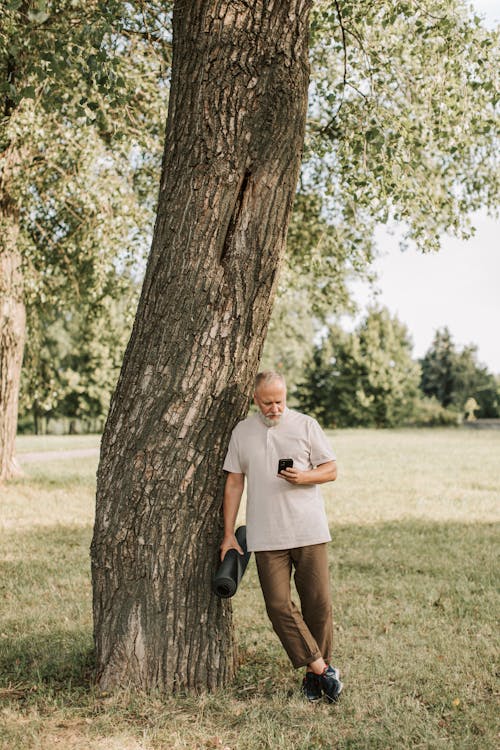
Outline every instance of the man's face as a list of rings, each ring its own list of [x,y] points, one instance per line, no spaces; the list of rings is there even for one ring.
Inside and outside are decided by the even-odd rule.
[[[254,395],[254,401],[260,411],[267,426],[271,427],[279,424],[281,418],[286,406],[286,386],[281,380],[273,380],[269,382],[260,384]]]

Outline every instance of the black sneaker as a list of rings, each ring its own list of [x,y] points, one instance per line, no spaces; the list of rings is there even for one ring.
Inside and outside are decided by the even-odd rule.
[[[328,702],[333,702],[337,701],[343,688],[343,684],[339,678],[339,670],[331,666],[328,666],[319,678],[319,682],[324,695]]]
[[[309,702],[315,702],[321,699],[322,695],[322,690],[320,680],[320,676],[312,672],[308,672],[307,671],[302,683],[302,692]]]

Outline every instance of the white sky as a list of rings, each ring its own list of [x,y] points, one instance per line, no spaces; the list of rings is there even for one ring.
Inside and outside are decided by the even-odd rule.
[[[471,5],[480,15],[484,17],[488,25],[492,26],[500,20],[500,5],[498,0],[471,0]]]
[[[380,232],[378,243],[383,256],[374,264],[379,276],[377,302],[385,306],[409,328],[414,344],[414,356],[422,357],[431,344],[436,330],[447,326],[456,344],[460,347],[470,344],[478,345],[478,360],[491,371],[500,374],[500,223],[481,213],[475,217],[476,236],[466,242],[449,237],[443,238],[441,252],[423,255],[412,249],[400,252],[396,238]],[[474,0],[473,6],[491,27],[500,16],[500,2],[496,0]],[[356,284],[353,288],[356,299],[363,305],[375,299],[366,286]]]

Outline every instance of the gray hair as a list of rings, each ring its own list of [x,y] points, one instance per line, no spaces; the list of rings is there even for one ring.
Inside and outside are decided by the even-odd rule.
[[[255,379],[255,385],[254,390],[257,391],[260,386],[271,382],[277,380],[281,382],[286,389],[286,382],[284,377],[282,374],[275,371],[270,370],[268,371],[263,371],[258,373]]]

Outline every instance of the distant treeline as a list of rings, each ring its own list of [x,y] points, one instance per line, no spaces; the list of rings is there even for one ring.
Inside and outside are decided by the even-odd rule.
[[[500,418],[500,380],[477,361],[477,349],[473,345],[458,350],[448,329],[439,330],[425,356],[419,361],[413,360],[411,338],[406,326],[384,308],[373,308],[353,332],[347,332],[337,325],[330,325],[317,343],[288,369],[280,357],[279,346],[282,336],[279,327],[271,328],[268,344],[274,355],[262,364],[283,371],[289,381],[289,403],[316,417],[326,427],[372,426],[377,427],[455,425],[467,419]],[[131,285],[129,293],[120,302],[110,299],[102,301],[98,313],[75,311],[62,317],[52,312],[29,343],[25,362],[19,426],[21,432],[47,433],[98,432],[102,430],[129,334],[137,290],[136,285]]]
[[[458,351],[447,328],[438,331],[430,348],[421,361],[414,361],[411,356],[411,341],[407,328],[385,309],[372,309],[354,332],[347,333],[337,326],[332,326],[313,352],[305,367],[304,376],[293,392],[299,407],[312,414],[326,427],[351,427],[355,426],[376,427],[454,425],[477,418],[500,418],[500,379],[477,362],[477,348],[471,345]]]

